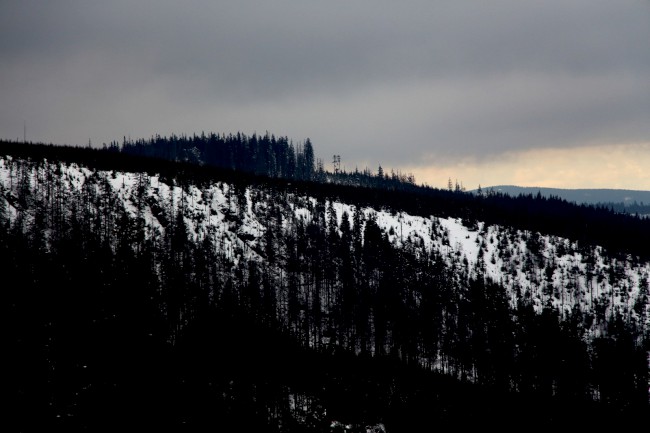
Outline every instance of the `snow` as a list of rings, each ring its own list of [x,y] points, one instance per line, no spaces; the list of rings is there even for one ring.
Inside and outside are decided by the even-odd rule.
[[[505,285],[512,303],[516,302],[519,293],[529,293],[538,312],[546,302],[567,312],[576,305],[583,311],[591,310],[596,299],[614,299],[614,308],[629,312],[641,289],[647,291],[650,263],[621,262],[607,256],[599,246],[592,249],[593,264],[588,266],[586,258],[572,241],[555,236],[539,235],[540,250],[537,255],[528,250],[526,239],[533,234],[505,227],[478,222],[469,228],[459,218],[423,217],[383,209],[361,208],[365,221],[373,215],[389,241],[398,248],[413,247],[423,253],[436,252],[450,266],[465,266],[468,278],[480,276]],[[98,180],[106,181],[110,189],[120,200],[131,217],[142,216],[148,233],[164,233],[165,226],[153,213],[149,202],[157,203],[174,217],[181,203],[185,212],[183,217],[191,237],[199,241],[209,234],[215,235],[217,248],[238,265],[240,261],[265,260],[258,252],[267,226],[267,212],[274,204],[283,206],[291,212],[290,218],[283,212],[282,230],[292,230],[294,221],[309,222],[314,217],[311,210],[317,202],[315,197],[290,195],[286,203],[272,203],[270,192],[260,187],[246,189],[244,212],[239,216],[237,198],[228,182],[215,182],[202,189],[192,186],[183,191],[180,186],[167,184],[155,175],[90,170],[73,164],[59,164],[64,189],[76,195],[86,186],[100,188]],[[0,195],[15,194],[18,177],[14,158],[3,156],[0,160]],[[38,191],[38,184],[54,166],[41,164],[39,168],[31,164],[30,182],[33,190]],[[356,209],[353,205],[337,201],[332,204],[339,226],[346,211],[351,224]],[[144,204],[138,212],[137,188],[139,181],[145,181]],[[7,217],[13,221],[20,210],[7,200]],[[598,279],[597,275],[620,269],[617,279]],[[549,283],[552,287],[552,295],[544,292]],[[557,252],[562,245],[565,253],[561,255]],[[547,268],[553,272],[547,275]]]

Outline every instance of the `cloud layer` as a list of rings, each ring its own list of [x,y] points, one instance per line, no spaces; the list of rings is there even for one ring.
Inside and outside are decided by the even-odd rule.
[[[500,162],[505,154],[542,149],[568,149],[650,142],[650,3],[643,1],[442,1],[411,1],[399,3],[380,0],[309,2],[295,0],[265,1],[110,1],[26,1],[0,3],[0,95],[0,137],[21,139],[26,122],[28,139],[69,144],[101,143],[127,136],[137,137],[206,131],[251,133],[268,131],[298,140],[311,137],[321,158],[340,153],[349,166],[423,167],[437,164]]]

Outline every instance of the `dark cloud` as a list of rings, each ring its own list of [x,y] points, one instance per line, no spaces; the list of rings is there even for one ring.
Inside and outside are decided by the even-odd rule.
[[[537,147],[565,147],[649,140],[650,108],[650,3],[643,1],[437,1],[337,0],[326,2],[289,1],[108,1],[0,1],[0,91],[4,99],[0,112],[0,137],[20,137],[25,120],[33,140],[76,143],[111,141],[124,135],[145,136],[156,133],[215,131],[270,131],[299,140],[310,136],[324,158],[336,152],[356,164],[411,165],[432,160],[450,160],[464,157],[495,158],[507,151]]]

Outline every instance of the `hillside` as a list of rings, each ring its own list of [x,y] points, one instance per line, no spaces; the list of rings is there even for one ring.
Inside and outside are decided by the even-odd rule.
[[[525,195],[537,195],[538,193],[544,197],[556,197],[573,203],[591,205],[599,205],[607,207],[611,207],[620,212],[637,213],[643,215],[650,215],[650,191],[619,189],[568,189],[536,187],[524,187],[509,185],[498,185],[484,188],[485,191],[492,191],[505,194],[512,196]],[[478,191],[473,189],[472,194]]]
[[[144,425],[217,426],[221,419],[268,431],[329,431],[333,420],[359,425],[382,423],[390,433],[427,421],[449,426],[502,425],[505,416],[515,423],[534,415],[541,425],[600,425],[597,414],[642,420],[648,409],[649,261],[635,242],[646,239],[649,223],[635,218],[625,227],[629,240],[610,241],[607,234],[581,230],[581,239],[561,236],[586,221],[610,221],[621,216],[602,210],[557,203],[567,224],[551,224],[530,210],[549,207],[545,199],[514,200],[427,189],[411,194],[293,179],[280,179],[149,159],[145,170],[136,167],[144,161],[106,153],[67,149],[66,159],[34,146],[32,155],[0,149],[0,261],[6,270],[12,338],[16,413],[36,411],[43,420],[70,429],[97,428],[104,421],[118,428],[129,413]],[[502,213],[527,217],[511,225]]]

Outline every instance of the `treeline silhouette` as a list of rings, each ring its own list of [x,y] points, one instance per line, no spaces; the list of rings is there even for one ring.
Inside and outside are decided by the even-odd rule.
[[[628,233],[636,238],[611,242],[612,251],[624,254],[649,229],[640,220],[601,209],[536,197],[474,196],[460,192],[422,188],[413,191],[372,189],[303,180],[291,181],[227,170],[88,149],[1,144],[0,153],[10,156],[10,188],[0,190],[0,259],[10,336],[8,345],[12,417],[26,430],[47,425],[72,430],[110,430],[133,426],[195,429],[208,426],[225,430],[298,431],[329,431],[332,419],[361,426],[369,422],[384,422],[389,432],[411,431],[420,426],[511,426],[535,419],[538,426],[601,426],[608,422],[622,425],[644,419],[648,413],[647,325],[615,312],[603,319],[604,334],[592,341],[585,334],[595,314],[574,309],[567,317],[548,304],[539,315],[524,296],[512,308],[501,285],[473,275],[459,256],[449,265],[442,256],[424,255],[417,244],[394,247],[373,219],[358,211],[335,218],[331,201],[411,212],[494,222],[557,231],[572,230],[583,235],[584,242],[603,241],[596,229],[581,226],[627,222],[629,227],[609,227],[617,233]],[[263,261],[247,260],[245,251],[235,251],[214,235],[195,236],[189,228],[191,187],[219,184],[229,185],[227,224],[236,232],[243,224],[248,207],[262,202],[267,226],[256,252]],[[131,199],[137,214],[132,215],[110,184],[111,176],[121,169],[141,173]],[[147,172],[159,174],[161,181],[182,191],[181,201],[150,201]],[[63,169],[73,161],[92,171],[81,185],[73,189]],[[315,197],[309,222],[292,217],[291,204],[305,196]],[[164,230],[158,232],[142,218],[146,209],[157,212]],[[637,309],[646,311],[647,298],[639,297]]]
[[[249,136],[240,132],[234,134],[221,134],[213,133],[189,136],[172,134],[169,138],[158,135],[147,140],[143,139],[132,140],[125,137],[120,145],[115,141],[103,146],[105,150],[130,154],[218,167],[268,176],[288,179],[311,180],[316,177],[316,164],[313,146],[308,138],[303,142],[295,144],[286,137],[276,137],[268,132],[264,135],[253,134]],[[322,173],[322,163],[317,165]]]

